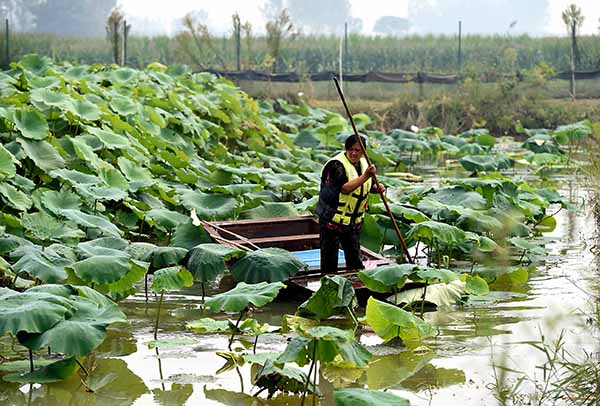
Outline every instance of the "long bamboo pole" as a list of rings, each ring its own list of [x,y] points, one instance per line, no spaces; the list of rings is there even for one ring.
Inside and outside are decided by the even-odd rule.
[[[335,84],[340,97],[352,126],[355,135],[358,141],[358,143],[368,164],[372,165],[365,147],[359,134],[348,106],[340,86],[336,78],[333,78]],[[399,229],[395,219],[383,192],[379,192],[380,196],[385,207],[388,215],[390,218],[394,229],[400,241],[403,252],[408,262],[412,264],[414,262],[408,251],[408,248],[400,230]],[[376,174],[373,177],[374,184],[378,187],[379,183]]]

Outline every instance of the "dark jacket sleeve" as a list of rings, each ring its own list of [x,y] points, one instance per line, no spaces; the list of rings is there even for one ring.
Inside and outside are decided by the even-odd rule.
[[[347,177],[342,163],[335,161],[331,161],[324,167],[321,182],[321,186],[319,196],[319,201],[316,210],[321,222],[329,222],[335,213],[336,212],[342,185],[347,182]]]

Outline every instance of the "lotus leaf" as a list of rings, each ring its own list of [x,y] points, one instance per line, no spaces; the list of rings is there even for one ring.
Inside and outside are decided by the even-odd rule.
[[[474,172],[493,172],[512,167],[514,165],[514,161],[507,157],[499,155],[471,155],[461,158],[459,161],[462,166],[467,170]]]
[[[64,268],[72,264],[72,260],[47,253],[37,249],[32,248],[15,263],[12,268],[17,275],[25,274],[34,279],[37,279],[45,283],[56,283],[65,281],[67,278],[67,274]]]
[[[15,126],[21,133],[23,137],[33,140],[44,140],[49,134],[49,129],[48,124],[44,115],[36,110],[15,110],[13,113],[13,118]]]
[[[489,292],[489,288],[487,282],[482,278],[478,275],[466,275],[466,292],[470,294],[478,296],[487,295]]]
[[[280,289],[284,287],[284,284],[280,282],[271,283],[263,282],[256,284],[247,284],[243,282],[239,282],[235,288],[229,291],[217,295],[211,298],[206,301],[206,307],[215,312],[223,311],[229,313],[239,313],[251,305],[257,307],[261,307],[275,299]]]
[[[279,248],[264,248],[249,253],[240,259],[231,267],[230,271],[237,281],[249,283],[268,282],[276,282],[285,281],[307,266],[296,257],[287,251]]]
[[[79,196],[75,194],[68,191],[62,191],[60,192],[56,191],[51,190],[42,192],[41,201],[46,209],[50,210],[53,214],[58,215],[65,209],[79,209],[81,204]]]
[[[63,359],[44,366],[30,373],[18,374],[19,373],[4,375],[3,380],[8,382],[27,383],[40,383],[44,384],[62,381],[70,377],[78,368],[75,356],[69,358]]]
[[[368,300],[366,310],[366,323],[371,326],[377,335],[386,341],[388,341],[396,337],[400,337],[403,341],[418,340],[435,334],[435,329],[425,322],[414,315],[395,306],[375,299],[371,296]]]
[[[319,289],[305,302],[298,307],[297,316],[306,317],[318,320],[323,320],[341,312],[347,311],[351,307],[355,297],[354,289],[351,282],[342,276],[336,275],[332,276],[324,276],[321,280]]]
[[[289,202],[263,202],[260,206],[240,213],[240,218],[251,219],[283,217],[289,217],[298,216],[299,213],[293,203]]]
[[[169,245],[184,248],[188,250],[202,243],[207,243],[211,241],[210,237],[204,229],[193,225],[189,219],[187,223],[182,223],[176,227]]]
[[[116,237],[119,237],[124,233],[105,218],[84,213],[78,210],[70,209],[63,209],[60,214],[79,225],[88,228],[97,229],[103,233]]]
[[[425,292],[425,288],[416,288],[403,291],[391,296],[388,300],[398,305],[403,304],[411,305],[415,303],[421,303],[423,300],[427,303],[431,303],[437,306],[450,306],[458,302],[466,291],[466,284],[461,280],[456,280],[446,284],[442,283],[428,285]]]
[[[366,270],[360,271],[358,276],[369,290],[382,293],[386,293],[395,291],[403,287],[408,277],[421,268],[417,265],[411,264],[390,264]]]
[[[0,182],[0,194],[9,205],[19,211],[25,211],[32,207],[32,202],[28,195],[11,185],[7,183]]]
[[[191,271],[194,276],[194,280],[201,282],[209,282],[213,280],[225,270],[225,262],[241,256],[246,253],[238,249],[219,244],[207,243],[200,244],[189,250],[183,261],[187,269]]]
[[[83,281],[88,284],[92,283],[101,285],[113,283],[123,278],[130,269],[129,259],[127,256],[97,255],[72,264],[69,268],[73,270],[74,274]]]
[[[104,237],[80,243],[77,246],[78,253],[87,258],[100,255],[105,256],[122,256],[126,254],[125,251],[128,246],[128,242],[124,239],[113,237]]]
[[[466,190],[465,188],[454,186],[456,187],[445,187],[434,193],[427,196],[432,199],[436,200],[446,205],[451,206],[455,205],[478,210],[485,209],[486,207],[486,199],[476,192]]]
[[[157,293],[164,291],[180,290],[184,287],[190,287],[193,283],[193,278],[191,273],[186,269],[180,266],[175,266],[171,267],[165,268],[159,270],[154,273],[154,277],[151,289]]]
[[[238,201],[234,198],[230,196],[217,194],[208,194],[197,191],[189,191],[181,194],[181,199],[183,206],[190,210],[195,209],[198,215],[202,219],[221,219],[230,217],[238,206]]]
[[[230,332],[230,322],[226,320],[217,320],[210,318],[203,318],[198,320],[193,321],[186,324],[186,328],[193,330],[193,331],[201,334],[206,333]]]
[[[7,150],[4,146],[0,145],[0,180],[2,177],[7,178],[13,178],[16,174],[16,165],[20,165],[19,161]]]
[[[48,293],[38,292],[29,292],[19,293],[6,288],[0,288],[0,308],[2,311],[2,316],[0,319],[0,336],[10,333],[14,336],[21,332],[37,333],[41,333],[51,328],[66,317],[72,314],[75,309],[73,303],[69,299]]]
[[[377,406],[381,405],[394,406],[407,406],[411,403],[406,399],[388,392],[383,392],[357,388],[339,388],[334,390],[334,397],[336,406]]]
[[[46,73],[51,64],[51,59],[46,56],[42,56],[35,54],[29,54],[22,57],[18,64],[24,70],[32,73],[36,75],[42,75]]]
[[[418,240],[426,243],[427,245],[434,246],[442,244],[450,247],[455,246],[466,240],[466,235],[464,231],[454,226],[440,222],[430,221],[425,222],[417,223],[413,225],[407,236],[408,239]]]
[[[100,179],[96,176],[81,172],[76,170],[66,169],[60,169],[49,172],[51,177],[57,177],[63,180],[66,180],[75,185],[79,184],[90,185],[94,185],[99,183]]]
[[[62,169],[65,165],[65,161],[51,144],[45,141],[30,141],[23,138],[18,138],[17,140],[25,152],[27,157],[31,159],[39,168],[47,172],[57,169]]]
[[[89,126],[87,126],[85,130],[97,137],[107,149],[119,149],[124,148],[130,145],[129,141],[126,137],[117,134],[113,132]]]
[[[86,233],[76,228],[70,226],[74,224],[62,222],[44,212],[35,212],[37,213],[25,214],[22,217],[22,225],[29,235],[41,241],[55,241],[84,238]]]
[[[176,265],[181,262],[188,252],[186,249],[178,247],[155,246],[152,249],[147,251],[140,259],[143,261],[150,262],[153,269],[158,269]]]
[[[101,111],[96,105],[89,101],[85,100],[71,99],[64,104],[64,108],[71,113],[76,116],[82,119],[89,121],[98,121],[101,117]]]

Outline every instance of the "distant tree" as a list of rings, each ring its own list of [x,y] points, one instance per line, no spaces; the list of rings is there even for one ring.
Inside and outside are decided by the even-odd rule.
[[[314,33],[340,33],[344,31],[344,23],[351,19],[351,5],[349,0],[287,0],[286,5],[293,22],[301,28]]]
[[[294,26],[286,9],[283,9],[277,18],[271,21],[267,22],[266,26],[267,36],[267,46],[272,59],[272,72],[278,72],[280,61],[280,54],[283,41],[287,39],[293,40],[298,34]]]
[[[373,30],[374,32],[383,34],[392,35],[400,35],[405,33],[410,29],[411,24],[409,20],[401,17],[393,16],[381,16],[375,23]]]
[[[573,98],[575,98],[575,80],[574,73],[576,68],[580,62],[580,56],[576,42],[578,29],[580,28],[584,20],[584,16],[581,12],[581,9],[574,4],[570,4],[562,13],[562,18],[571,37],[571,72],[570,91]]]
[[[362,31],[363,27],[363,20],[360,18],[350,18],[348,21],[348,29],[350,33],[359,33]]]
[[[105,23],[113,8],[116,6],[117,0],[42,0],[38,2],[35,0],[36,4],[31,5],[29,9],[36,19],[36,32],[58,34],[56,35],[73,36],[102,37],[105,31]]]
[[[261,12],[267,21],[272,21],[278,18],[281,13],[285,8],[284,0],[267,0],[264,5],[261,9]]]

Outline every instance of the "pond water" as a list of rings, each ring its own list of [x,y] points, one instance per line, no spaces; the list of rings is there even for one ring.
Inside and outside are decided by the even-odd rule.
[[[563,334],[566,349],[575,355],[598,352],[597,330],[587,324],[587,317],[594,312],[591,295],[599,293],[600,285],[592,248],[595,243],[596,224],[588,205],[578,214],[561,210],[556,217],[558,225],[554,231],[546,235],[548,256],[545,264],[532,273],[527,284],[494,289],[488,297],[470,301],[466,305],[440,309],[425,314],[425,318],[439,328],[439,335],[426,341],[416,351],[406,351],[399,345],[382,346],[379,337],[366,333],[360,339],[377,356],[366,371],[327,368],[319,372],[320,389],[324,396],[321,405],[333,404],[332,388],[342,386],[367,386],[374,389],[385,389],[409,399],[412,405],[492,405],[498,403],[494,396],[494,362],[510,369],[502,379],[505,385],[513,385],[521,375],[528,377],[520,386],[521,393],[535,392],[534,381],[543,382],[543,371],[538,367],[545,362],[544,354],[530,345],[543,339],[549,344]],[[280,397],[269,403],[264,399],[253,399],[247,395],[257,391],[251,386],[249,366],[216,374],[225,361],[216,353],[227,349],[228,336],[222,335],[198,335],[186,330],[184,323],[212,315],[202,310],[200,286],[165,297],[161,314],[159,339],[172,341],[173,347],[150,348],[158,300],[152,295],[147,302],[142,292],[120,303],[131,324],[111,327],[108,337],[88,364],[93,372],[87,383],[94,392],[87,392],[77,377],[52,385],[34,385],[0,384],[0,403],[8,405],[136,405],[299,404],[299,398]],[[282,314],[293,314],[299,302],[276,302],[256,311],[253,317],[279,327]],[[286,338],[278,334],[268,334],[259,338],[256,352],[281,351],[286,345]],[[561,193],[570,194],[577,203],[586,199],[585,189],[575,187]],[[250,342],[245,344],[244,351],[252,352]],[[498,375],[507,369],[495,368]],[[236,341],[234,348],[244,345]]]

